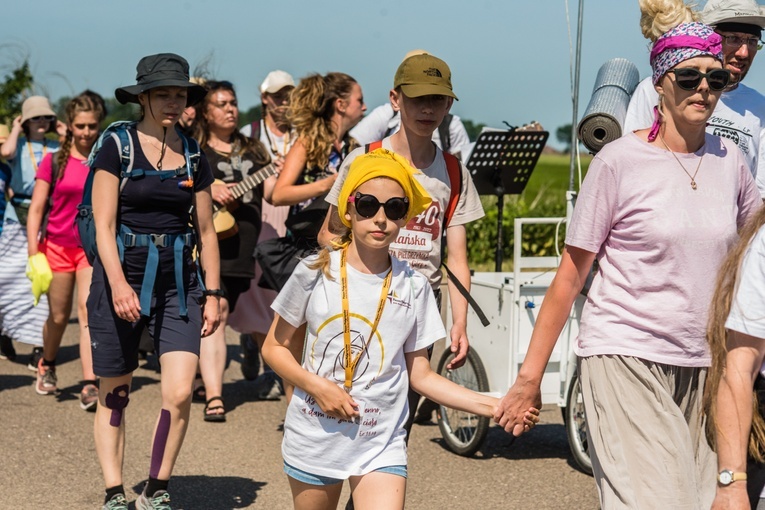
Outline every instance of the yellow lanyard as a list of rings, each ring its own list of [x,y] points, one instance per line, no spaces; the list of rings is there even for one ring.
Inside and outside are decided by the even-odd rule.
[[[342,250],[340,264],[343,317],[344,349],[345,375],[344,387],[346,392],[350,393],[352,386],[353,376],[357,365],[364,352],[368,347],[377,329],[384,308],[391,282],[392,276],[392,268],[388,272],[384,280],[379,302],[374,322],[366,343],[354,359],[351,348],[350,329],[350,320],[346,258],[347,247]]]
[[[31,142],[27,139],[27,145],[31,160],[36,176],[38,168],[38,164],[33,151]],[[47,152],[47,145],[46,141],[43,141],[42,157],[41,160],[44,158]]]

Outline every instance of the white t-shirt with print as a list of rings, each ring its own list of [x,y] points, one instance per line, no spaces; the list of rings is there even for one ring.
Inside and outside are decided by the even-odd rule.
[[[379,325],[373,337],[369,338],[386,274],[364,274],[347,265],[351,339],[354,356],[362,351],[354,376],[351,397],[360,404],[361,416],[358,423],[343,421],[325,415],[305,389],[296,388],[288,408],[284,426],[283,457],[288,464],[313,474],[342,479],[371,472],[381,468],[407,464],[404,425],[408,416],[407,396],[409,384],[404,354],[425,348],[445,336],[445,330],[433,295],[426,279],[403,262],[392,257],[392,280]],[[341,386],[345,379],[343,322],[339,265],[340,251],[334,251],[330,257],[330,269],[335,281],[330,280],[320,270],[307,267],[317,256],[302,260],[271,307],[295,328],[307,322],[303,368]]]
[[[598,270],[587,297],[574,350],[578,356],[614,355],[629,356],[670,365],[690,367],[709,366],[711,359],[705,335],[709,308],[719,267],[738,237],[738,230],[762,205],[761,198],[741,152],[731,141],[706,134],[705,145],[696,153],[675,155],[686,169],[694,169],[703,155],[696,179],[697,189],[692,189],[689,177],[672,154],[662,148],[646,143],[633,133],[606,145],[592,161],[578,197],[566,238],[566,244],[597,254]]]
[[[741,263],[737,285],[725,327],[731,330],[762,339],[765,343],[765,227],[761,227],[752,239]],[[759,371],[765,378],[765,362]]]
[[[765,129],[765,96],[743,84],[739,84],[734,90],[723,92],[713,113],[708,122],[706,131],[710,134],[733,140],[745,156],[749,168],[755,178],[762,197],[765,198]],[[623,132],[625,135],[637,130],[651,127],[653,120],[653,108],[658,102],[658,95],[650,77],[640,82],[631,99],[625,119]]]
[[[436,155],[432,164],[414,176],[430,195],[433,201],[427,210],[411,219],[400,231],[398,238],[390,247],[391,254],[400,259],[408,261],[412,267],[427,276],[433,288],[437,289],[441,282],[442,274],[440,269],[441,257],[442,231],[444,216],[451,193],[451,187],[448,172],[442,151],[436,147]],[[480,199],[468,170],[461,164],[462,189],[456,208],[450,222],[450,226],[463,225],[483,217],[484,213]],[[343,163],[338,177],[326,198],[330,204],[337,206],[338,197],[351,163],[357,157],[365,153],[365,147],[360,147],[349,154]],[[384,149],[391,150],[390,137],[383,139],[382,145]]]

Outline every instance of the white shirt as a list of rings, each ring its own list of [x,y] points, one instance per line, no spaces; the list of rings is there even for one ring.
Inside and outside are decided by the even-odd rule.
[[[765,198],[765,144],[762,140],[765,136],[765,96],[744,84],[740,84],[734,89],[723,93],[713,114],[709,119],[706,131],[711,134],[733,140],[742,152],[756,181],[762,197]],[[653,122],[653,108],[658,102],[658,96],[650,77],[640,82],[631,99],[624,122],[623,136],[639,129],[650,128]]]
[[[407,464],[404,426],[409,412],[407,401],[409,383],[404,354],[425,348],[446,335],[432,291],[426,279],[403,262],[392,257],[392,281],[376,333],[369,339],[386,274],[364,274],[347,265],[351,339],[354,353],[363,352],[354,374],[351,396],[360,406],[361,416],[357,423],[337,420],[325,414],[306,391],[296,387],[285,419],[282,453],[286,463],[310,473],[340,479],[368,473],[383,467]],[[293,327],[307,323],[303,368],[341,386],[345,379],[343,359],[344,347],[341,290],[339,266],[340,252],[335,250],[330,257],[330,271],[335,280],[328,279],[319,269],[308,268],[317,256],[308,257],[299,264],[271,307]]]

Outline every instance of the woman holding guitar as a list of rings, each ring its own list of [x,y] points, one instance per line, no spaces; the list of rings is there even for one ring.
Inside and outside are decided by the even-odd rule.
[[[261,224],[262,181],[274,172],[273,165],[268,165],[270,157],[260,142],[242,135],[238,130],[239,113],[236,94],[232,84],[226,81],[208,81],[206,87],[208,91],[197,112],[200,131],[199,142],[209,162],[216,180],[212,187],[212,194],[216,209],[214,220],[219,239],[221,272],[221,288],[226,295],[221,299],[221,327],[202,342],[200,357],[200,369],[205,388],[206,400],[204,421],[225,422],[225,409],[222,397],[222,384],[226,361],[225,327],[229,314],[233,311],[239,296],[248,289],[254,274],[254,263],[252,255],[257,242]]]

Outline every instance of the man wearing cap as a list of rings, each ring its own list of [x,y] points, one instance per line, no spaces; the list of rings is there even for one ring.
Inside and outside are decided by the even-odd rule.
[[[400,115],[395,111],[389,101],[371,111],[350,131],[350,135],[362,145],[378,141],[399,131],[401,124]],[[458,116],[448,113],[437,129],[433,132],[432,139],[435,144],[445,152],[457,152],[462,147],[470,143],[470,139],[462,122]],[[404,60],[416,55],[429,55],[426,50],[412,50],[405,55]]]
[[[765,96],[742,83],[761,45],[761,34],[765,26],[765,13],[755,0],[708,0],[701,14],[701,21],[712,26],[723,39],[724,67],[731,72],[731,83],[722,95],[712,116],[708,121],[707,132],[713,135],[733,139],[745,156],[763,198],[765,200],[765,143],[761,143],[765,135]],[[623,128],[625,134],[651,126],[653,122],[653,107],[658,104],[658,95],[649,78],[640,83],[632,96]]]

